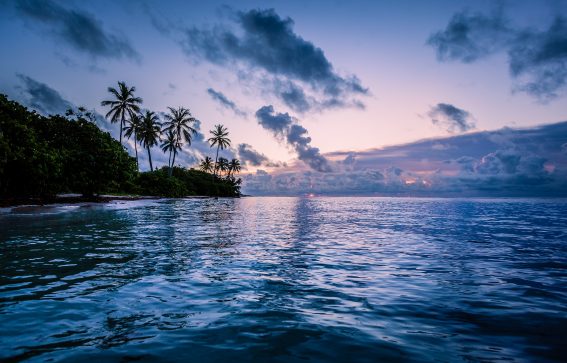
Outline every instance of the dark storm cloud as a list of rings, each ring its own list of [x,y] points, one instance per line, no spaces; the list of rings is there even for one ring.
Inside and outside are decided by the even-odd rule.
[[[520,31],[508,51],[510,62],[510,71],[513,77],[525,79],[518,88],[544,101],[557,97],[559,92],[565,90],[567,82],[567,24],[565,18],[557,17],[548,29],[544,31],[525,30]]]
[[[263,10],[254,10],[246,12],[236,12],[234,18],[241,31],[237,33],[220,26],[210,29],[189,28],[185,32],[185,39],[182,43],[184,51],[191,56],[198,56],[212,63],[219,64],[241,63],[254,68],[262,69],[272,76],[272,82],[277,83],[280,79],[300,81],[309,86],[322,97],[319,104],[332,100],[331,104],[338,106],[350,106],[354,101],[345,101],[359,95],[368,95],[368,90],[362,86],[357,77],[343,77],[337,74],[322,50],[310,42],[305,40],[293,31],[293,19],[280,17],[273,9]],[[297,85],[292,88],[275,94],[289,106],[300,112],[309,108],[305,105],[308,100]]]
[[[280,135],[287,131],[287,130],[291,125],[294,121],[291,116],[287,113],[276,113],[272,105],[268,105],[260,108],[255,114],[258,121],[260,125],[276,134]]]
[[[312,106],[313,101],[308,99],[303,89],[292,82],[287,82],[287,84],[278,90],[279,96],[284,103],[289,107],[294,110],[298,112],[305,112],[309,110]]]
[[[507,128],[495,131],[472,133],[444,138],[420,141],[408,144],[357,152],[336,152],[323,155],[334,170],[327,173],[307,171],[299,165],[280,169],[272,174],[261,174],[247,175],[244,179],[244,192],[254,194],[300,194],[305,193],[395,195],[454,196],[567,196],[567,154],[564,150],[567,138],[567,122],[526,129],[513,129]]]
[[[298,158],[314,170],[321,172],[330,172],[331,168],[326,158],[320,153],[319,149],[310,145],[312,139],[308,136],[308,131],[303,127],[297,124],[295,120],[287,113],[276,113],[272,105],[261,107],[256,113],[256,117],[260,125],[271,132],[281,140],[286,142],[297,154]]]
[[[238,145],[237,150],[238,155],[244,166],[250,165],[253,166],[280,167],[287,165],[284,163],[271,161],[267,156],[254,149],[251,145],[244,143]]]
[[[330,172],[331,168],[326,158],[322,156],[318,148],[310,146],[311,139],[308,135],[307,137],[308,131],[303,127],[294,123],[288,130],[287,135],[287,143],[292,146],[298,155],[298,159],[304,162],[314,170],[322,172]]]
[[[431,108],[428,115],[432,123],[440,126],[446,128],[447,131],[452,133],[457,132],[465,132],[475,128],[475,124],[472,115],[466,111],[450,104],[443,103],[439,103]]]
[[[222,92],[214,90],[215,89],[209,88],[208,87],[207,92],[211,97],[212,99],[216,101],[224,107],[231,110],[237,115],[241,117],[247,117],[246,112],[242,111],[235,103],[227,98]]]
[[[480,14],[473,14],[462,12],[454,15],[445,30],[437,32],[431,35],[427,43],[436,49],[438,60],[443,61],[460,61],[464,63],[470,63],[476,61],[496,52],[505,51],[508,57],[510,74],[517,82],[515,89],[525,92],[541,101],[547,101],[557,97],[567,89],[567,24],[565,19],[559,15],[555,17],[548,28],[543,30],[527,29],[511,26],[507,20],[498,12],[488,16]]]
[[[35,110],[44,115],[57,114],[63,115],[68,109],[73,108],[73,105],[62,97],[60,93],[44,83],[39,82],[23,74],[17,74],[17,76],[23,84],[23,100],[21,100],[25,105]]]
[[[90,14],[80,10],[66,8],[52,1],[46,0],[22,0],[16,2],[16,8],[19,14],[35,23],[41,23],[47,26],[49,33],[55,36],[77,51],[82,52],[94,57],[113,58],[128,58],[136,60],[140,60],[140,55],[135,51],[126,38],[117,35],[111,34],[104,29],[99,21]]]
[[[253,149],[251,145],[243,143],[238,145],[238,154],[241,161],[245,164],[249,164],[253,166],[259,166],[269,161],[268,157],[261,153]]]
[[[482,14],[465,12],[461,12],[454,15],[447,26],[445,30],[436,32],[429,37],[427,43],[436,49],[438,59],[442,61],[453,60],[457,60],[466,63],[470,63],[480,59],[501,50],[506,43],[511,32],[500,12],[487,16]]]

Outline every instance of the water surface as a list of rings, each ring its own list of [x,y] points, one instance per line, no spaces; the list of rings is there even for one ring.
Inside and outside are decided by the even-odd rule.
[[[557,362],[567,360],[567,202],[563,200],[483,200],[366,198],[246,198],[240,199],[139,201],[33,210],[29,209],[0,214],[0,360],[69,361],[94,358],[115,361],[245,362],[249,361],[372,362]]]

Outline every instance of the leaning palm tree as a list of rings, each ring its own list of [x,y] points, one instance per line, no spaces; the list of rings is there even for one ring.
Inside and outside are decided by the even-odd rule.
[[[211,173],[209,172],[213,171],[213,165],[212,158],[208,156],[206,156],[204,160],[202,160],[199,166],[200,170],[204,172]]]
[[[221,157],[218,159],[218,163],[217,167],[220,172],[220,173],[227,172],[229,169],[229,161],[225,158]]]
[[[165,141],[161,144],[161,148],[164,153],[169,152],[168,167],[168,173],[171,177],[171,171],[173,166],[172,157],[173,152],[173,161],[177,153],[181,148],[181,144],[178,139],[174,132],[171,129],[167,134]]]
[[[207,140],[211,143],[211,147],[217,146],[215,162],[215,167],[214,174],[216,177],[216,173],[218,164],[218,157],[219,149],[222,150],[230,146],[231,141],[228,137],[228,131],[223,125],[219,124],[215,125],[213,130],[210,130],[210,132],[213,136]]]
[[[118,90],[112,87],[108,87],[108,91],[116,98],[113,100],[106,100],[101,102],[101,106],[111,106],[110,110],[105,116],[110,119],[112,124],[120,121],[120,143],[122,143],[122,133],[127,114],[129,116],[140,111],[139,105],[143,102],[142,98],[134,96],[135,87],[128,88],[125,82],[118,82]]]
[[[139,139],[142,145],[147,149],[150,167],[150,170],[153,171],[153,167],[152,162],[150,148],[158,144],[160,137],[161,128],[159,122],[159,118],[154,112],[150,111],[146,111],[142,118],[142,124],[141,129],[139,135]]]
[[[230,178],[231,174],[232,174],[240,172],[241,168],[241,165],[239,160],[234,158],[229,162],[228,167],[228,175]]]
[[[138,154],[137,149],[137,145],[139,141],[139,135],[142,125],[142,121],[140,115],[136,113],[132,113],[130,116],[130,120],[127,121],[126,125],[123,130],[124,130],[124,136],[129,139],[133,136],[134,138],[134,142],[136,161],[136,165],[139,170]]]
[[[190,113],[189,109],[179,107],[176,109],[172,107],[168,107],[169,113],[164,116],[166,120],[163,125],[164,127],[163,131],[168,132],[172,132],[176,139],[180,149],[183,142],[186,142],[190,147],[192,139],[192,135],[196,134],[197,130],[190,125],[197,121]],[[177,151],[173,152],[173,159],[171,163],[171,166],[175,165],[174,164]],[[170,177],[172,169],[170,166],[169,171]]]

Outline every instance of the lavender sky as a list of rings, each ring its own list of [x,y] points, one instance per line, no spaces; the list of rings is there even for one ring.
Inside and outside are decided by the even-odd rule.
[[[104,116],[100,101],[109,97],[105,89],[119,81],[135,86],[147,109],[162,112],[169,106],[190,108],[202,131],[176,161],[183,166],[192,166],[211,152],[205,140],[214,123],[228,126],[233,146],[223,155],[240,158],[245,164],[243,191],[255,195],[276,194],[495,196],[564,196],[567,192],[567,124],[561,122],[567,120],[567,1],[241,1],[237,2],[143,1],[0,1],[0,39],[3,55],[0,59],[0,92],[44,114],[63,113],[68,107],[85,106]],[[118,129],[99,116],[96,123],[116,136]],[[166,157],[157,148],[153,151],[158,164],[166,164]]]

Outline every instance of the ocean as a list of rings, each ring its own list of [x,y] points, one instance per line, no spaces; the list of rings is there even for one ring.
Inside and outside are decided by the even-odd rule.
[[[567,362],[567,199],[436,199],[341,197],[250,197],[238,199],[194,199],[126,201],[45,208],[24,208],[0,213],[0,361],[75,361],[87,359],[98,361],[279,362]]]

